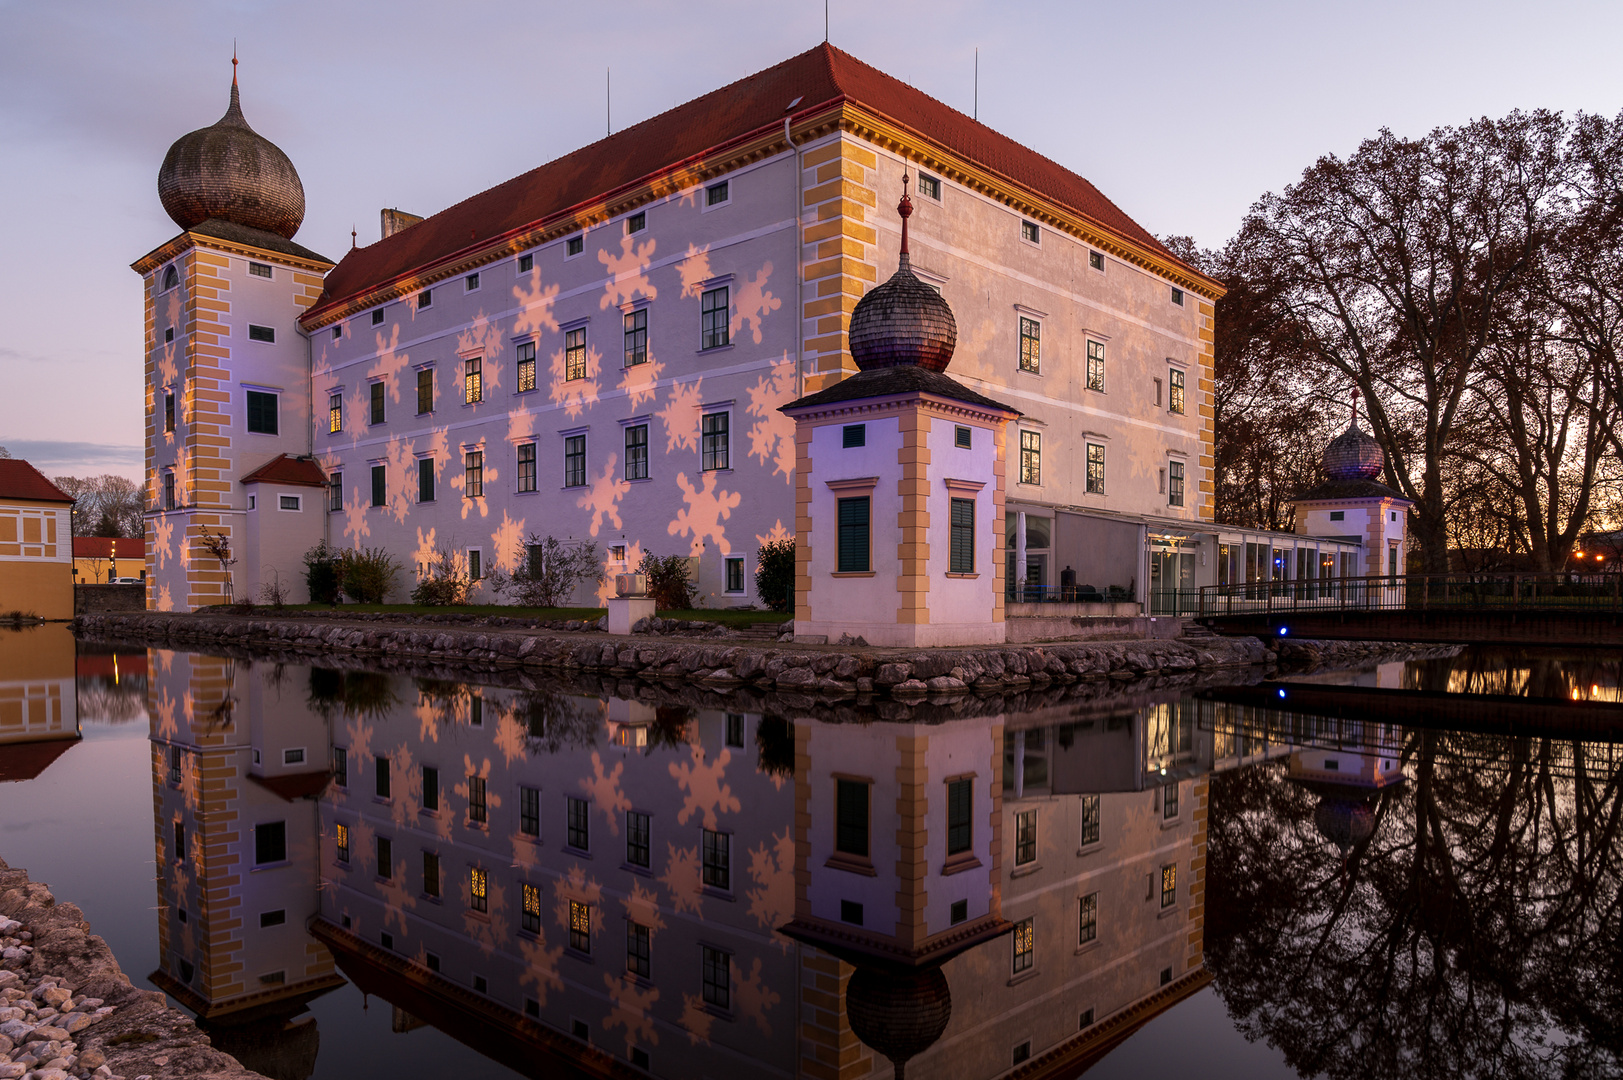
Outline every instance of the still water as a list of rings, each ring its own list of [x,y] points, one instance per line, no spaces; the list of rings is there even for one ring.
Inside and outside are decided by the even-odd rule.
[[[994,703],[835,711],[787,699],[608,680],[468,683],[431,671],[393,673],[75,642],[61,626],[0,635],[0,855],[83,907],[131,977],[198,1015],[219,1046],[270,1077],[652,1075],[678,1077],[822,1075],[841,1048],[860,1074],[986,1078],[1019,1075],[1341,1077],[1618,1076],[1623,1049],[1623,948],[1619,886],[1622,755],[1613,743],[1496,738],[1215,704],[1175,684],[1114,699],[1078,688]],[[1619,665],[1611,658],[1498,650],[1311,678],[1404,688],[1617,700]]]

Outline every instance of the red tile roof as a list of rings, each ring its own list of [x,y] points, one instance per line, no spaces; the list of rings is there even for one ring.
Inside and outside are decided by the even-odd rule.
[[[107,558],[112,556],[115,539],[103,537],[73,537],[73,558]],[[117,556],[121,559],[144,559],[144,538],[116,538]]]
[[[493,239],[570,215],[620,190],[630,188],[714,150],[780,128],[785,116],[806,117],[848,101],[860,105],[1033,192],[1092,220],[1106,230],[1145,247],[1177,266],[1187,267],[1085,179],[1024,146],[825,42],[809,51],[624,130],[474,196],[374,244],[350,250],[326,278],[323,298],[306,317],[318,317],[324,308],[447,259],[488,245]],[[792,115],[785,108],[796,100],[802,102]],[[1198,279],[1212,280],[1189,268]]]
[[[24,459],[0,458],[0,498],[71,503],[75,501]]]
[[[323,470],[313,459],[285,454],[279,455],[240,479],[243,484],[265,482],[318,487],[325,487],[328,482]]]

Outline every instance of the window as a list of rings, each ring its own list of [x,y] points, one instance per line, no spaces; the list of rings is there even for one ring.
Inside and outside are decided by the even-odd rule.
[[[647,362],[647,309],[639,309],[624,315],[624,324],[625,366],[629,367]]]
[[[1020,866],[1035,862],[1037,853],[1037,810],[1017,811],[1015,834],[1015,865]]]
[[[1084,1030],[1094,1024],[1094,1009],[1090,1008],[1079,1013],[1079,1025],[1078,1030]]]
[[[384,319],[384,311],[381,307],[373,310],[370,317],[371,325],[375,326],[383,324]]]
[[[724,560],[725,580],[725,591],[729,593],[742,594],[745,590],[744,558],[740,557],[728,557]]]
[[[865,859],[869,857],[869,817],[870,783],[858,780],[836,779],[836,821],[835,850],[840,853],[856,856]]]
[[[541,900],[539,887],[525,882],[521,887],[521,930],[533,934],[539,934],[541,930]]]
[[[369,386],[370,404],[370,416],[369,421],[372,426],[380,425],[385,422],[386,415],[386,385],[381,382],[374,382]]]
[[[1084,945],[1097,939],[1098,895],[1096,891],[1080,898],[1079,903],[1079,924],[1078,945]]]
[[[728,181],[722,181],[706,187],[706,206],[715,206],[727,202],[730,198]]]
[[[536,389],[536,346],[534,342],[522,342],[517,347],[517,392],[522,393]]]
[[[334,472],[331,477],[329,483],[329,510],[334,511],[342,511],[344,507],[343,484],[343,474],[339,472]]]
[[[532,787],[520,787],[520,826],[522,834],[534,838],[540,838],[540,790]]]
[[[565,380],[583,380],[587,373],[586,338],[585,327],[568,330],[565,336]]]
[[[264,264],[253,262],[249,262],[248,267],[248,271],[251,276],[267,279],[273,279],[273,270],[271,266]]]
[[[1176,461],[1170,461],[1169,469],[1168,505],[1180,507],[1184,505],[1184,463]]]
[[[627,837],[626,860],[629,865],[649,869],[651,865],[650,836],[650,818],[648,814],[635,811],[626,811]]]
[[[470,872],[470,906],[473,911],[483,913],[488,912],[488,888],[487,873],[485,869],[480,867],[471,867]]]
[[[1020,343],[1019,366],[1020,370],[1035,373],[1040,373],[1040,324],[1037,320],[1021,316],[1019,321]]]
[[[482,824],[486,823],[488,819],[488,812],[486,796],[486,779],[478,776],[468,776],[469,798],[468,817],[471,822]]]
[[[589,851],[589,804],[583,800],[572,797],[566,797],[567,809],[567,845],[578,850]]]
[[[701,946],[702,956],[702,994],[704,1003],[718,1009],[730,1009],[730,955],[726,953],[708,946]]]
[[[1105,349],[1103,343],[1089,339],[1086,344],[1086,389],[1102,392],[1105,390]]]
[[[1040,243],[1040,232],[1039,227],[1035,222],[1027,221],[1022,221],[1021,226],[1021,235],[1023,240],[1035,244]]]
[[[646,211],[640,211],[629,216],[627,220],[627,233],[635,233],[646,229]]]
[[[702,832],[702,879],[705,886],[729,892],[731,887],[730,866],[730,835],[705,828]]]
[[[730,414],[723,412],[705,414],[702,418],[702,458],[701,467],[703,471],[724,470],[729,468],[729,424]]]
[[[434,408],[434,372],[430,367],[417,371],[417,413],[421,415],[431,413]]]
[[[1176,873],[1177,869],[1174,863],[1161,867],[1161,890],[1160,905],[1163,909],[1173,906],[1176,901]]]
[[[536,490],[536,448],[534,443],[522,443],[517,446],[517,490],[521,492],[532,492]]]
[[[338,823],[335,827],[336,857],[339,862],[346,864],[350,862],[349,830],[347,825]]]
[[[274,328],[249,323],[248,330],[248,337],[250,341],[269,343],[275,343],[275,332]]]
[[[1086,447],[1086,492],[1090,494],[1105,494],[1105,447],[1101,444],[1088,443]]]
[[[1158,409],[1162,403],[1162,381],[1158,378],[1152,379],[1154,403]]]
[[[533,254],[527,253],[520,256],[517,261],[517,269],[519,273],[527,273],[533,271],[534,262],[534,258]]]
[[[1080,845],[1085,846],[1099,842],[1101,834],[1100,827],[1101,802],[1099,794],[1083,795],[1080,800],[1081,818]]]
[[[182,781],[182,766],[184,758],[184,751],[179,746],[171,746],[169,753],[169,783],[179,785]]]
[[[390,761],[388,757],[379,755],[375,759],[375,790],[377,798],[386,799],[391,798]]]
[[[435,482],[434,465],[431,458],[422,458],[417,461],[418,472],[419,502],[431,502],[435,500]]]
[[[255,864],[261,865],[286,861],[287,857],[286,832],[285,822],[273,822],[257,825],[254,830],[255,840]]]
[[[863,925],[864,919],[864,912],[862,903],[841,899],[840,904],[840,921],[859,926]]]
[[[467,451],[464,455],[464,495],[469,498],[477,498],[483,496],[482,478],[483,470],[482,465],[483,455],[481,451]]]
[[[387,492],[386,473],[386,465],[372,465],[370,469],[371,489],[371,506],[376,507],[381,507],[385,505]]]
[[[1184,291],[1174,286],[1171,290],[1171,299],[1174,304],[1180,306],[1184,306]]]
[[[348,784],[347,759],[347,749],[336,746],[333,750],[333,777],[337,786],[341,788],[347,788]]]
[[[1330,521],[1345,521],[1345,511],[1331,511],[1329,517]]]
[[[729,341],[728,312],[729,308],[728,287],[722,287],[703,292],[701,299],[702,332],[701,341],[701,349],[710,349],[727,345]]]
[[[584,244],[584,240],[582,236],[576,236],[568,239],[566,243],[566,257],[578,256],[583,253]]]
[[[1022,430],[1020,434],[1020,482],[1037,486],[1041,481],[1041,433]]]
[[[1185,373],[1178,369],[1170,369],[1169,374],[1169,410],[1173,413],[1182,415],[1185,411]]]
[[[939,201],[941,197],[941,184],[940,179],[927,174],[919,173],[918,178],[918,190],[921,195]]]
[[[625,430],[625,438],[624,479],[629,480],[644,480],[648,478],[648,424],[629,425]]]
[[[164,432],[175,432],[176,424],[175,393],[166,391],[164,399]]]
[[[1034,950],[1034,919],[1028,918],[1015,924],[1013,939],[1013,971],[1016,975],[1033,967]]]
[[[955,426],[955,446],[959,448],[972,448],[972,429],[966,426]]]
[[[973,781],[969,778],[948,781],[947,786],[947,845],[946,852],[948,856],[970,852],[972,847],[972,829]]]
[[[422,855],[422,893],[430,897],[439,898],[441,894],[441,877],[440,862],[438,854],[434,852],[424,851]]]
[[[246,426],[249,433],[274,435],[278,434],[278,394],[252,390],[247,390],[246,395]]]
[[[586,436],[582,434],[565,437],[565,470],[564,487],[584,486],[586,482]]]
[[[950,907],[949,916],[950,925],[957,925],[967,920],[968,916],[968,904],[967,899],[953,902]]]
[[[1105,266],[1103,253],[1096,251],[1089,251],[1089,265],[1093,270],[1103,271]]]
[[[949,573],[975,574],[975,503],[974,499],[952,498],[950,512],[950,534]]]
[[[422,809],[429,811],[439,811],[439,786],[438,768],[424,765],[422,769]]]
[[[651,933],[649,927],[633,922],[627,922],[626,954],[627,952],[626,969],[630,974],[646,979],[651,977]]]
[[[474,404],[482,401],[482,358],[475,357],[464,360],[464,386],[465,404]]]
[[[175,331],[173,327],[165,328],[164,335],[165,344],[172,343],[174,339]]]
[[[468,292],[476,291],[480,286],[480,274],[476,272],[466,275],[464,279],[465,291]]]
[[[302,507],[302,495],[279,495],[279,509],[285,511],[301,511]]]
[[[847,425],[842,428],[842,448],[856,448],[865,446],[865,425],[859,424],[857,425]]]
[[[1174,783],[1163,788],[1162,804],[1163,820],[1171,820],[1177,818],[1179,814],[1180,785]]]
[[[431,307],[433,302],[433,290],[425,290],[419,294],[417,301],[417,310],[425,310]]]
[[[838,499],[837,570],[842,573],[855,572],[866,572],[870,570],[869,539],[870,498],[864,496]]]
[[[185,825],[181,822],[173,822],[173,829],[171,858],[177,862],[183,862],[186,856]]]
[[[569,942],[570,948],[582,953],[589,954],[591,950],[590,929],[590,905],[579,901],[569,900]]]
[[[725,746],[741,749],[744,745],[745,717],[741,714],[728,712],[725,716]]]
[[[163,280],[162,291],[166,292],[177,287],[179,283],[179,277],[177,268],[171,264],[165,270]]]

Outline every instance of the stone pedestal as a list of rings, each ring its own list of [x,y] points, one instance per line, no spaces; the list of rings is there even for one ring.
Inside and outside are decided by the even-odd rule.
[[[632,626],[640,619],[655,617],[655,603],[653,599],[645,597],[610,597],[607,602],[607,630],[610,634],[625,635],[630,634]]]

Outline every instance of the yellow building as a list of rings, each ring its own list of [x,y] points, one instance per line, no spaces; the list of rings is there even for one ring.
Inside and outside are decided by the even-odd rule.
[[[0,459],[0,614],[18,611],[54,620],[72,619],[74,606],[70,518],[73,500],[27,462],[19,459]]]
[[[134,581],[145,579],[145,545],[144,538],[74,537],[72,541],[73,557],[73,574],[75,584],[106,584],[123,579]]]

